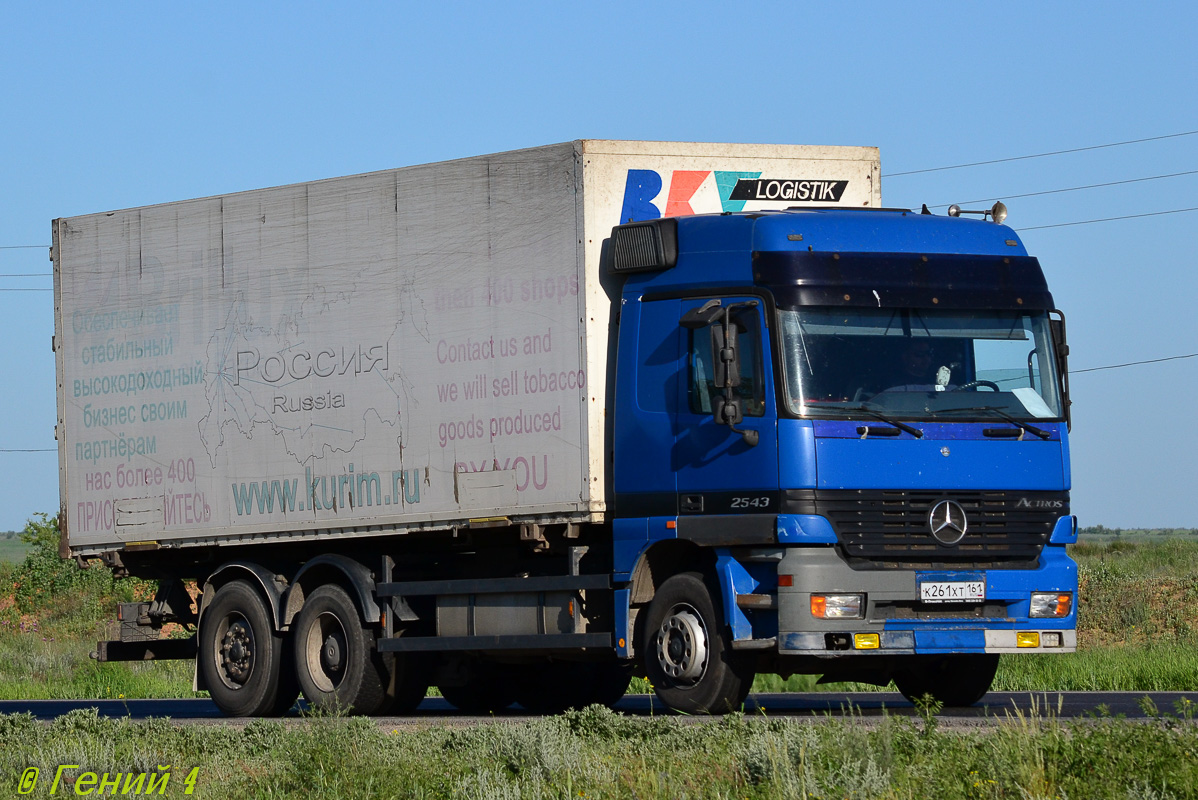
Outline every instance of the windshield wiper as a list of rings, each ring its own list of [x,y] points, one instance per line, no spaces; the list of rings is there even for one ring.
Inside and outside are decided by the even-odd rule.
[[[862,406],[848,407],[843,410],[861,412],[867,414],[900,430],[908,433],[917,438],[921,438],[925,435],[922,430],[893,419],[879,412],[865,406],[861,405]]]
[[[952,412],[989,412],[994,414],[1006,421],[1044,440],[1050,439],[1052,435],[1048,432],[1031,424],[1016,419],[997,407],[991,406],[982,406],[978,407],[947,409],[939,413]]]

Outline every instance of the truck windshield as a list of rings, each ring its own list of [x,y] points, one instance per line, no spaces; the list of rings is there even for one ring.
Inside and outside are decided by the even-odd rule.
[[[799,416],[834,417],[859,416],[861,406],[903,419],[993,419],[997,411],[1019,420],[1047,420],[1063,418],[1049,319],[1045,312],[973,310],[879,309],[803,307],[779,312],[787,404],[791,412]]]

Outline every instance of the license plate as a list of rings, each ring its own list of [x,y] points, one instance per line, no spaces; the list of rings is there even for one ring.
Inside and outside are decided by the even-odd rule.
[[[965,582],[923,582],[919,585],[921,602],[931,603],[973,602],[985,600],[985,581],[967,581]]]

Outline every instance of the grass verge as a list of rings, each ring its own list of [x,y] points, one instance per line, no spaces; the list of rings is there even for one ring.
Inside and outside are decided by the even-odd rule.
[[[158,781],[169,771],[165,796],[184,796],[192,778],[191,796],[209,798],[302,797],[308,800],[353,797],[471,798],[946,798],[1191,798],[1198,783],[1198,726],[1167,717],[1153,724],[1109,719],[1067,724],[1051,717],[1013,716],[991,731],[945,732],[934,717],[884,717],[866,726],[853,718],[809,722],[734,715],[702,725],[667,718],[631,719],[595,706],[552,718],[458,728],[383,730],[373,720],[316,718],[288,726],[276,721],[252,721],[243,728],[173,725],[166,721],[106,720],[86,711],[73,712],[45,726],[26,716],[0,716],[0,786],[15,787],[27,768],[38,767],[41,778],[32,796],[46,796],[59,764],[79,765],[64,772],[59,794],[95,789],[98,781]]]

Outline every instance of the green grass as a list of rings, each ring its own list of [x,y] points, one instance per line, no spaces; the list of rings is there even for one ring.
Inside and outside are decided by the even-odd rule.
[[[1198,528],[1172,528],[1136,529],[1106,528],[1101,525],[1081,528],[1079,534],[1083,540],[1089,540],[1095,537],[1111,538],[1122,537],[1130,537],[1134,539],[1142,537],[1171,537],[1175,536],[1190,537],[1198,537]]]
[[[89,657],[97,641],[116,638],[115,610],[119,603],[153,596],[154,583],[129,579],[115,580],[107,569],[82,569],[57,557],[57,529],[53,521],[43,517],[30,521],[20,543],[30,550],[19,564],[0,561],[0,699],[163,698],[195,696],[191,690],[193,661],[99,663]]]
[[[1171,538],[1135,544],[1122,539],[1103,544],[1080,543],[1070,549],[1079,564],[1079,649],[1106,647],[1127,648],[1144,648],[1161,644],[1165,653],[1170,648],[1198,648],[1198,540],[1187,538]]]
[[[1132,648],[1103,647],[1079,650],[1076,654],[1052,655],[1019,655],[1003,656],[992,689],[1000,691],[1198,691],[1198,646],[1171,646],[1158,644]]]
[[[31,545],[14,536],[10,538],[0,533],[0,562],[4,562],[16,564],[24,560],[27,555],[32,548]]]
[[[1198,554],[1198,536],[1184,535],[1162,535],[1137,538],[1127,537],[1109,538],[1079,537],[1079,542],[1068,547],[1071,556],[1082,566],[1093,567],[1103,563],[1118,565],[1120,569],[1129,574],[1141,576],[1149,576],[1165,574],[1198,576],[1198,564],[1193,560]]]
[[[194,661],[99,663],[89,657],[100,639],[113,638],[100,630],[84,639],[77,631],[65,638],[52,622],[12,629],[0,622],[0,699],[49,699],[170,698],[200,696],[191,691]]]
[[[45,726],[26,716],[0,716],[0,786],[14,787],[29,766],[41,770],[34,797],[47,796],[59,764],[72,764],[56,794],[75,794],[74,778],[85,777],[78,789],[93,789],[104,773],[124,786],[125,776],[171,774],[165,796],[185,796],[187,775],[194,774],[194,798],[302,797],[306,800],[365,797],[460,798],[856,798],[1095,798],[1192,798],[1198,782],[1198,726],[1166,717],[1155,723],[1103,719],[1066,723],[1047,715],[1013,715],[991,730],[945,731],[929,712],[922,717],[885,716],[865,724],[858,718],[807,721],[735,716],[695,725],[674,718],[632,719],[595,707],[548,719],[448,728],[385,730],[373,720],[317,718],[287,725],[276,721],[253,721],[242,728],[223,726],[177,726],[165,721],[102,720],[91,711],[75,711]]]

